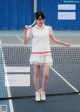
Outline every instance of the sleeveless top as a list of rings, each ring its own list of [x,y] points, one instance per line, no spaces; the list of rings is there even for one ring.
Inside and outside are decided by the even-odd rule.
[[[43,25],[41,28],[36,25],[35,26],[27,31],[26,36],[31,38],[32,36],[32,54],[40,55],[44,55],[49,54],[51,53],[50,46],[50,40],[49,36],[54,34],[53,33],[53,32],[51,27],[49,26]]]

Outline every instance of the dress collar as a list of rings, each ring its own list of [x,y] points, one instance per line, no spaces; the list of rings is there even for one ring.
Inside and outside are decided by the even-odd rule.
[[[40,27],[37,25],[35,25],[36,28],[40,30],[42,30],[45,26],[43,23],[42,27]]]

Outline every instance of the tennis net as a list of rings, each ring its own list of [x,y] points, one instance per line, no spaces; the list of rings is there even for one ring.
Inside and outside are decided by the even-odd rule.
[[[25,97],[30,97],[34,96],[35,92],[34,84],[33,79],[33,69],[32,65],[30,65],[29,61],[31,50],[30,51],[30,46],[20,45],[9,45],[5,44],[0,46],[0,99],[18,98]],[[53,60],[53,66],[51,67],[50,68],[49,78],[48,83],[46,89],[46,94],[49,95],[55,95],[68,94],[79,93],[80,91],[80,46],[67,47],[57,46],[53,46],[55,47],[51,47],[51,49]],[[41,66],[40,77],[40,83],[41,85],[41,81],[43,72],[43,68]]]

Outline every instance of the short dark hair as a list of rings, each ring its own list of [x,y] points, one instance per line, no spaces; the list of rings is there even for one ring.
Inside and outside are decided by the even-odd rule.
[[[45,19],[45,16],[43,12],[41,11],[37,11],[35,15],[35,18],[38,19],[39,19],[40,16],[42,19]]]

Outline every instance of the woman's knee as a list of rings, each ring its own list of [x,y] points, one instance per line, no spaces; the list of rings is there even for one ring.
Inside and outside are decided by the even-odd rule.
[[[39,71],[35,71],[34,74],[35,77],[39,77],[39,73],[41,73]]]
[[[35,77],[39,77],[40,71],[40,66],[36,65],[34,65],[34,75]]]
[[[47,80],[49,76],[49,73],[44,73],[44,76]]]
[[[45,78],[48,78],[49,76],[49,66],[48,65],[44,65],[44,72],[43,73]]]

